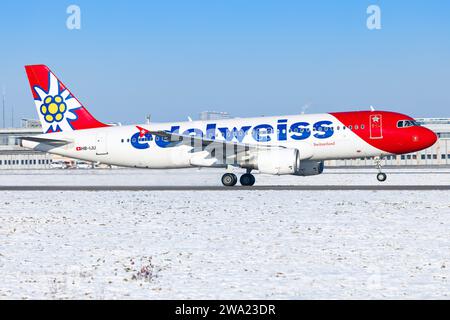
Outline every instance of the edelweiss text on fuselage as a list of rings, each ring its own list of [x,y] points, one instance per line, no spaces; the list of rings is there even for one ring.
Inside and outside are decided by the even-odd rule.
[[[191,128],[184,131],[181,135],[190,135],[208,139],[215,140],[218,132],[220,132],[220,139],[228,142],[235,141],[242,143],[245,137],[249,135],[257,142],[286,141],[289,139],[299,141],[307,139],[312,136],[318,139],[326,139],[332,137],[334,133],[333,124],[331,121],[320,121],[313,124],[306,122],[297,122],[289,125],[287,119],[281,119],[277,121],[276,128],[269,124],[261,124],[254,126],[243,126],[239,128],[235,127],[218,127],[216,123],[207,124],[205,132],[201,129],[197,128]],[[151,134],[147,134],[142,138],[139,131],[131,137],[131,144],[138,149],[144,149],[149,148],[148,142],[153,139]],[[168,147],[170,142],[157,137],[155,140],[156,145],[162,148]],[[173,126],[167,132],[174,134],[180,134],[180,126]]]

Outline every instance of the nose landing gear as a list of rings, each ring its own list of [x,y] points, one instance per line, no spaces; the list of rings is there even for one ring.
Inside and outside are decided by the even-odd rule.
[[[377,180],[380,182],[385,182],[387,180],[387,176],[386,174],[382,172],[381,168],[382,168],[381,162],[381,158],[380,157],[376,157],[375,159],[375,163],[376,167],[379,172],[377,175]]]
[[[381,172],[377,174],[377,180],[380,182],[385,182],[387,179],[387,175],[384,173]]]

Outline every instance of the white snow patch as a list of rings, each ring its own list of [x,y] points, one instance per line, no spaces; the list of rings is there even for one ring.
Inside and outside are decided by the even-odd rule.
[[[0,196],[0,299],[82,299],[86,298],[153,299],[250,299],[404,298],[449,299],[450,239],[450,191],[409,192],[334,191],[320,192],[299,191],[159,192],[34,192],[3,192]],[[63,174],[83,185],[87,179],[95,184],[107,175],[102,173],[92,177],[88,174]],[[126,176],[118,178],[122,184],[132,179],[144,183],[145,178],[137,174],[131,178]],[[331,174],[324,179],[348,178]],[[50,175],[44,179],[51,182],[55,177]]]

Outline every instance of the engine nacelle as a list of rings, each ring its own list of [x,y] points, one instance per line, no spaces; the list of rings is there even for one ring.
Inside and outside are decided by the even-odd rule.
[[[246,163],[241,167],[258,170],[263,174],[282,175],[310,176],[323,174],[324,169],[324,161],[301,160],[300,150],[296,149],[275,149],[273,150],[269,149],[267,150],[261,150],[254,156],[252,161]]]
[[[269,150],[259,151],[256,157],[256,161],[252,164],[252,168],[258,170],[262,173],[276,175],[287,175],[294,174],[299,171],[300,163],[300,157],[298,149],[277,149],[275,150]]]
[[[324,162],[322,161],[317,161],[308,160],[304,161],[301,161],[300,165],[295,175],[300,176],[308,176],[319,175],[323,173],[324,169]]]

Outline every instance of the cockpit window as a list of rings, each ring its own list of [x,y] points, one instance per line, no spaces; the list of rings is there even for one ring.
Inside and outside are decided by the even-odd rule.
[[[402,121],[398,121],[397,126],[399,128],[403,128],[416,126],[420,126],[420,124],[414,120],[400,120]]]

